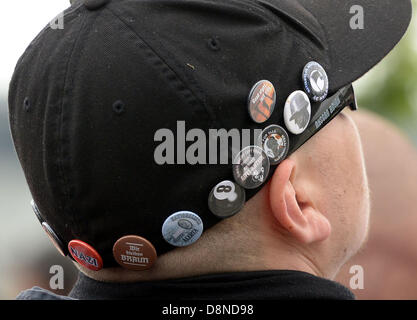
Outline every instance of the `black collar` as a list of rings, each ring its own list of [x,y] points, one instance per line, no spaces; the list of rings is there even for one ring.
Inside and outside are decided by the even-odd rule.
[[[69,296],[76,299],[119,299],[160,300],[215,300],[219,299],[230,300],[258,300],[281,299],[333,299],[342,300],[355,298],[352,292],[345,287],[338,283],[302,272],[285,270],[277,270],[273,271],[264,271],[214,274],[171,280],[131,283],[127,284],[99,282],[81,274]]]

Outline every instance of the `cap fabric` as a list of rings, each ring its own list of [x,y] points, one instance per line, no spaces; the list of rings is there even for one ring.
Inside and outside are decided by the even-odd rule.
[[[17,153],[32,195],[43,217],[65,244],[76,238],[88,243],[102,256],[104,268],[118,265],[111,254],[114,243],[124,235],[137,235],[150,241],[160,255],[174,248],[163,239],[160,229],[167,218],[177,211],[192,211],[200,216],[206,230],[221,220],[209,211],[207,200],[211,190],[220,181],[233,179],[232,161],[227,165],[187,165],[176,140],[176,165],[158,165],[154,159],[154,151],[161,142],[153,138],[158,129],[165,128],[177,133],[177,121],[185,121],[186,130],[198,127],[208,133],[208,129],[263,129],[273,123],[284,127],[283,106],[291,92],[302,89],[301,76],[304,66],[311,61],[321,63],[329,78],[329,95],[363,75],[384,57],[403,36],[411,17],[410,0],[258,0],[120,0],[94,1],[76,1],[65,12],[63,29],[52,29],[48,26],[35,38],[18,62],[10,85],[9,100],[11,130]],[[254,123],[248,114],[247,97],[253,85],[263,79],[270,81],[276,89],[276,108],[270,119],[262,124]],[[352,17],[350,7],[361,4],[365,13],[365,29],[352,31],[349,22]],[[246,200],[250,199],[260,188],[246,191]]]

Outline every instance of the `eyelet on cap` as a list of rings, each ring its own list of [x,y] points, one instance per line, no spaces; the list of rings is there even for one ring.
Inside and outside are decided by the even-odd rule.
[[[117,114],[121,114],[123,113],[125,109],[125,105],[124,105],[123,101],[119,100],[115,102],[114,102],[112,107],[114,112]]]
[[[220,49],[220,43],[218,37],[213,37],[209,39],[208,39],[207,43],[209,48],[213,51],[219,51]]]
[[[27,112],[30,110],[30,105],[31,107],[30,101],[28,97],[27,96],[24,100],[23,105],[24,110]]]
[[[99,9],[108,3],[111,0],[85,0],[84,3],[84,4],[87,9],[92,11],[95,10]]]

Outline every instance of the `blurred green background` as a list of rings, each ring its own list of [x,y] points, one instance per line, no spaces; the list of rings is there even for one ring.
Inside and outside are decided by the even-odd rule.
[[[360,108],[367,108],[385,117],[396,124],[401,128],[416,142],[417,140],[417,37],[417,28],[416,13],[417,1],[413,0],[413,18],[412,23],[406,35],[397,47],[379,64],[363,77],[355,83],[355,87],[358,98],[358,103]]]
[[[65,294],[74,280],[75,272],[69,260],[61,257],[46,237],[30,207],[31,197],[13,147],[8,123],[7,102],[8,81],[1,81],[0,86],[0,221],[2,228],[0,234],[0,299],[13,299],[19,291],[37,285],[48,288],[50,275],[48,270],[52,264],[62,265],[65,270],[65,289],[56,293]],[[417,146],[417,25],[416,14],[417,0],[413,0],[414,11],[412,24],[403,40],[390,54],[386,59],[361,79],[355,83],[355,87],[360,108],[368,108],[389,119],[405,132]],[[2,43],[0,54],[2,79],[10,79],[16,61],[30,41],[45,24],[68,5],[68,0],[44,0],[40,2],[31,0],[0,1],[0,31]],[[10,14],[23,25],[23,30],[30,31],[20,38],[10,27]],[[33,10],[37,10],[36,20],[40,23],[34,26],[28,23],[34,19]],[[12,43],[16,44],[14,51],[10,49]]]

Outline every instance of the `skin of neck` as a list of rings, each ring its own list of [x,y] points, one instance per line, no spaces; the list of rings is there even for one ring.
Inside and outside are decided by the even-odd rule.
[[[189,277],[207,274],[272,270],[296,270],[327,278],[332,278],[336,275],[338,267],[322,268],[333,264],[329,263],[330,257],[325,253],[329,249],[325,242],[311,245],[307,248],[293,239],[289,233],[274,219],[268,204],[269,184],[248,202],[240,213],[219,223],[203,233],[202,237],[194,244],[188,247],[177,248],[159,257],[151,269],[140,271],[133,271],[121,268],[108,268],[95,272],[76,264],[77,268],[87,276],[98,281],[125,283],[162,280]]]

